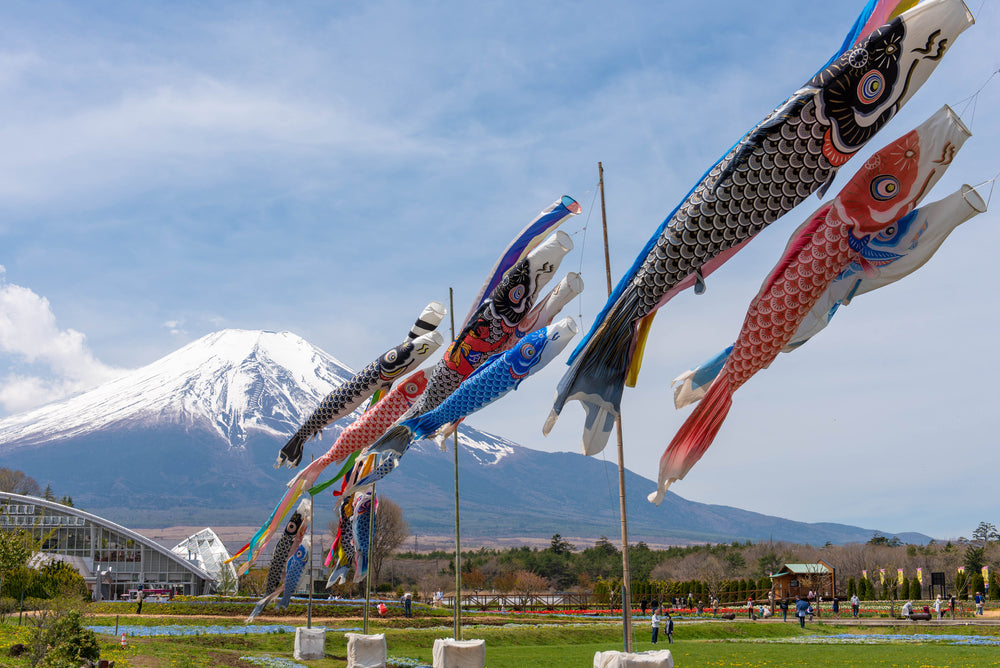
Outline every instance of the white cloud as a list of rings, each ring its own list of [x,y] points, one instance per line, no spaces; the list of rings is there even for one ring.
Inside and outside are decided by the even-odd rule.
[[[183,329],[183,320],[170,320],[163,323],[163,327],[167,329],[172,335],[186,335],[187,331]]]
[[[31,371],[27,373],[11,373],[6,376],[0,389],[0,407],[9,412],[17,412],[60,399],[105,381],[119,374],[119,370],[101,363],[88,348],[83,334],[72,329],[60,329],[48,300],[27,288],[0,280],[0,355],[8,357],[10,362],[29,365]]]

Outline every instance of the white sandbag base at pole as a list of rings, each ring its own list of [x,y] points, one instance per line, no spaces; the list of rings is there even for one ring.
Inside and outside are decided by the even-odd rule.
[[[355,633],[346,633],[347,641],[347,668],[385,668],[387,661],[387,648],[384,634],[367,635]]]
[[[433,660],[433,668],[485,668],[485,640],[457,640],[449,638],[447,639],[435,639],[432,652]]]
[[[594,668],[675,668],[671,652],[667,650],[659,650],[636,653],[628,653],[617,651],[596,652],[593,664]]]
[[[326,628],[308,628],[300,627],[296,629],[293,655],[295,659],[304,660],[315,660],[324,658],[325,652],[325,640]]]

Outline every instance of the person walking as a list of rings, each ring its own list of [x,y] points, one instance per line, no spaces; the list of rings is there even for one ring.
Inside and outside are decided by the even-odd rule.
[[[653,610],[651,621],[652,643],[655,644],[657,643],[660,621],[660,608],[658,607]]]
[[[781,610],[783,622],[787,622],[787,615],[789,607],[788,603],[787,598],[783,598],[779,604],[779,609]]]
[[[852,614],[855,619],[859,616],[859,608],[860,600],[856,593],[850,598]]]
[[[795,606],[796,608],[796,614],[799,619],[801,629],[805,627],[805,618],[809,611],[809,604],[807,600],[800,596],[798,596]]]
[[[984,599],[982,593],[977,591],[974,598],[976,611],[975,615],[983,615],[983,611]]]
[[[752,597],[748,599],[747,604],[748,618],[753,621],[755,618],[753,601]]]
[[[949,604],[952,621],[955,617],[956,600],[954,595],[950,595]]]
[[[839,600],[837,596],[834,596],[832,603],[832,612],[835,618],[839,619]]]

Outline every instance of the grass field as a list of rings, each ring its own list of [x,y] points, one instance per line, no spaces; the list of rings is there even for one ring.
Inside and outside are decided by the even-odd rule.
[[[812,624],[802,631],[797,624],[679,620],[675,627],[675,642],[669,646],[662,642],[654,648],[672,650],[677,667],[698,666],[936,666],[1000,666],[1000,646],[955,645],[958,636],[977,642],[1000,641],[1000,626],[941,626],[930,625],[871,628]],[[102,658],[114,660],[117,668],[190,668],[261,665],[282,668],[306,664],[292,660],[294,634],[289,632],[225,635],[219,627],[239,627],[242,617],[167,616],[159,613],[155,616],[120,615],[117,620],[124,628],[176,626],[193,635],[162,637],[130,637],[127,650],[120,647],[119,638],[109,634],[100,635]],[[621,625],[608,620],[510,615],[499,616],[467,615],[462,637],[485,639],[488,667],[591,666],[595,652],[622,649]],[[449,617],[417,619],[431,628],[413,628],[405,618],[373,619],[369,633],[385,633],[391,665],[430,665],[433,639],[453,636]],[[28,626],[17,627],[15,618],[0,626],[0,668],[29,668],[28,659],[7,657],[12,644],[29,642]],[[346,667],[346,641],[343,630],[328,632],[325,659],[307,663],[317,668]],[[652,650],[646,620],[635,620],[635,651]],[[339,629],[359,628],[363,623],[358,618],[324,619],[313,625]],[[89,625],[114,625],[115,615],[88,615]],[[844,643],[843,639],[826,638],[847,633],[852,640],[889,639],[876,644]],[[268,619],[262,624],[303,626],[303,619]],[[259,662],[249,663],[239,657],[256,657]]]

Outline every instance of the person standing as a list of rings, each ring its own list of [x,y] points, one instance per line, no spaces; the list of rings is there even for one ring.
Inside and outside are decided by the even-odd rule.
[[[787,622],[787,614],[789,608],[787,598],[783,598],[779,604],[779,609],[781,610],[783,622]]]
[[[406,592],[403,597],[404,614],[406,618],[412,617],[412,592]]]
[[[755,619],[753,602],[753,598],[748,598],[747,604],[748,618],[752,620]]]
[[[933,608],[935,612],[938,619],[941,619],[943,616],[941,595],[939,593],[934,601]]]
[[[852,614],[855,619],[859,616],[859,608],[860,600],[856,593],[850,598],[851,604]]]
[[[977,591],[974,598],[976,610],[976,615],[983,615],[983,610],[984,598],[981,592]]]
[[[667,636],[668,640],[668,644],[672,644],[672,638],[673,628],[674,624],[671,616],[669,611],[666,611],[666,618],[665,629]]]
[[[658,607],[653,610],[651,621],[652,643],[655,644],[657,643],[660,621],[660,608]]]
[[[805,618],[809,611],[809,604],[807,600],[799,596],[796,602],[796,614],[799,619],[801,629],[805,627]]]
[[[950,595],[949,604],[952,621],[955,619],[955,614],[956,600],[954,595]]]
[[[839,619],[839,600],[837,596],[834,596],[832,603],[832,612],[835,618]]]

